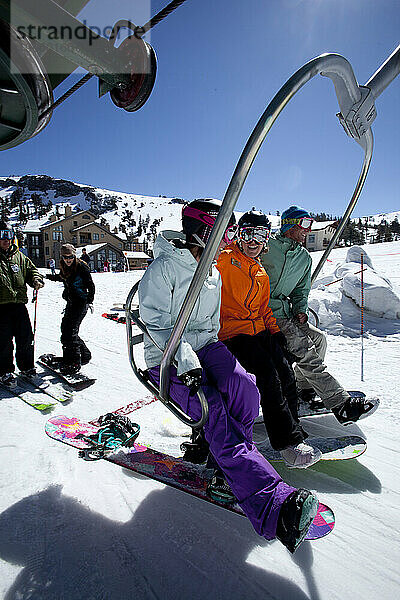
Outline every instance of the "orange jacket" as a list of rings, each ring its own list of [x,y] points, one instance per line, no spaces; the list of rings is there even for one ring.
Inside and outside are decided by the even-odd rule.
[[[240,334],[254,335],[265,329],[269,329],[272,335],[280,331],[272,312],[268,306],[270,295],[270,288],[268,274],[257,260],[247,257],[239,248],[236,241],[227,247],[220,255],[217,266],[222,278],[222,290],[219,339],[223,341]]]

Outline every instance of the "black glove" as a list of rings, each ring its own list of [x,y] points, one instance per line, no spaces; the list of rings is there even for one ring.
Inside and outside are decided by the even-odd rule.
[[[197,393],[200,387],[202,378],[202,368],[195,368],[178,376],[181,382],[188,387],[189,387],[191,395]]]
[[[277,343],[284,352],[287,350],[287,341],[285,335],[280,331],[272,335],[273,340]]]

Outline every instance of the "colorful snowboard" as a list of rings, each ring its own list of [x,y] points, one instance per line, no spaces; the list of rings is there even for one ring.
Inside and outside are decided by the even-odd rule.
[[[72,375],[68,375],[61,373],[59,369],[51,362],[55,355],[53,354],[45,354],[40,356],[37,362],[41,365],[48,369],[53,373],[72,388],[77,391],[82,390],[86,388],[95,383],[96,379],[90,378],[81,372],[76,372],[78,373]]]
[[[237,514],[244,515],[239,505],[226,505],[211,499],[206,492],[210,471],[203,466],[193,464],[171,456],[158,452],[140,444],[135,444],[134,448],[125,448],[114,454],[108,456],[106,460],[185,492]],[[97,428],[91,424],[85,423],[74,417],[58,416],[50,419],[46,424],[45,431],[49,437],[79,449],[90,447],[88,443],[78,437],[81,435],[90,435],[96,432]],[[335,523],[335,518],[332,510],[320,502],[318,511],[305,539],[310,540],[321,538],[330,533]]]

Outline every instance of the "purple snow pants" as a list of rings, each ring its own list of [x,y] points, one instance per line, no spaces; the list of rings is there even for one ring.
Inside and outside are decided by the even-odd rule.
[[[247,373],[222,342],[216,342],[203,347],[197,354],[203,369],[202,389],[208,401],[209,409],[209,418],[204,427],[205,437],[209,444],[212,455],[225,476],[235,496],[257,533],[268,539],[275,538],[278,516],[282,502],[296,489],[283,482],[279,475],[262,455],[258,451],[252,441],[252,430],[253,422],[259,411],[259,395],[254,376]],[[170,396],[193,420],[198,420],[202,412],[197,396],[190,395],[189,388],[181,383],[176,374],[176,369],[172,366],[170,380]],[[149,368],[150,378],[158,384],[160,367]]]

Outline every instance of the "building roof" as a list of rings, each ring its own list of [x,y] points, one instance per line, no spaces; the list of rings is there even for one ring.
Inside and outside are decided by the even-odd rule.
[[[121,249],[117,248],[112,244],[109,242],[100,242],[102,243],[94,244],[87,244],[78,248],[76,248],[76,253],[78,258],[80,258],[81,257],[83,248],[85,248],[88,255],[90,255],[92,252],[97,251],[104,247],[109,246],[110,246],[119,252],[122,252]]]

